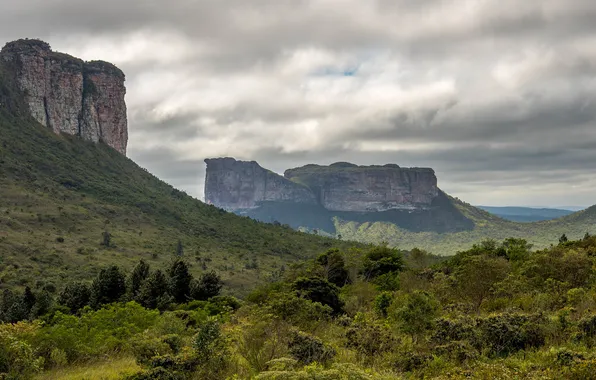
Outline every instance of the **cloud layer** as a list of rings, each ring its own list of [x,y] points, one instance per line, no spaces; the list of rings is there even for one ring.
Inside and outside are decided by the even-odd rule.
[[[130,131],[129,156],[156,175],[198,197],[202,196],[205,157],[224,156],[256,160],[263,166],[279,172],[287,168],[314,162],[323,164],[342,161],[366,164],[396,163],[402,166],[431,166],[437,171],[440,188],[471,203],[495,205],[588,205],[596,203],[596,25],[596,3],[592,0],[319,0],[172,0],[105,0],[101,2],[82,0],[0,0],[0,41],[25,37],[46,39],[55,49],[85,58],[108,60],[120,66],[127,74]]]

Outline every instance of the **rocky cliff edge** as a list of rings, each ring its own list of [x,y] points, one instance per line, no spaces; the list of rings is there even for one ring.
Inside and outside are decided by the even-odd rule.
[[[125,155],[127,146],[128,136],[126,103],[124,99],[126,91],[124,84],[125,77],[122,71],[112,64],[101,61],[85,62],[69,55],[52,51],[49,44],[42,41],[25,39],[7,43],[0,52],[0,63],[4,69],[14,76],[29,108],[30,114],[41,124],[51,129],[56,133],[65,133],[78,136],[91,141],[105,143]]]
[[[263,202],[289,202],[301,204],[319,205],[330,211],[353,212],[378,212],[392,210],[425,210],[430,208],[433,201],[439,194],[435,172],[428,168],[402,168],[394,164],[379,166],[359,166],[348,163],[338,163],[327,166],[311,165],[287,170],[283,177],[264,169],[255,162],[238,161],[232,158],[206,159],[207,167],[205,185],[205,198],[207,202],[230,211],[256,208]]]

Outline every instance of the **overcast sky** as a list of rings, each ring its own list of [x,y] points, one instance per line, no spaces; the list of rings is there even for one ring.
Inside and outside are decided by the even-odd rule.
[[[226,156],[257,161],[264,167],[280,173],[289,168],[311,163],[327,164],[343,160],[363,165],[391,163],[435,168],[441,189],[472,204],[554,206],[595,204],[596,195],[596,0],[585,0],[223,0],[0,0],[0,42],[26,37],[45,39],[55,49],[89,60],[100,59],[113,62],[126,72],[129,119],[129,157],[157,176],[199,198],[203,198],[204,158]]]

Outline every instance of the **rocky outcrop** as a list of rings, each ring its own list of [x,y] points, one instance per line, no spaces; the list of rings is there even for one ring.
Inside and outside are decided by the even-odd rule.
[[[212,204],[229,211],[234,211],[252,209],[257,207],[264,202],[288,202],[308,204],[316,204],[316,200],[313,194],[305,187],[263,168],[254,161],[238,161],[232,158],[218,158],[214,159],[206,159],[205,199],[206,203]]]
[[[86,62],[66,54],[53,52],[47,43],[37,40],[18,40],[5,45],[0,54],[0,63],[14,74],[32,117],[45,126],[51,128],[54,132],[80,136],[84,139],[107,144],[121,153],[126,154],[128,137],[126,107],[124,99],[126,91],[124,84],[125,76],[118,68],[111,64],[100,61]]]
[[[207,202],[230,211],[256,208],[263,202],[287,202],[301,204],[318,205],[329,211],[346,212],[379,212],[391,210],[425,210],[430,208],[433,201],[439,194],[435,172],[428,168],[404,168],[391,164],[383,166],[358,166],[347,163],[338,163],[328,166],[310,165],[288,170],[284,174],[285,178],[260,167],[256,162],[237,161],[232,158],[206,159],[207,166],[205,188],[205,198]]]
[[[304,184],[312,190],[320,204],[328,210],[335,211],[360,212],[377,212],[397,209],[416,210],[429,208],[433,200],[438,194],[437,181],[434,171],[429,168],[401,168],[397,165],[391,164],[380,166],[358,166],[347,163],[337,163],[329,166],[307,165],[303,167],[288,170],[283,174],[288,179]]]

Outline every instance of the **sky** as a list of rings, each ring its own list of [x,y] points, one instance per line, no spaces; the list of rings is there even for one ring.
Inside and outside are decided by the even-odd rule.
[[[276,172],[310,163],[327,164],[343,160],[361,165],[395,163],[401,166],[433,167],[441,189],[467,202],[480,205],[587,206],[596,202],[596,0],[295,0],[0,0],[0,44],[24,37],[44,39],[55,49],[88,60],[99,59],[116,63],[126,74],[129,133],[128,157],[163,180],[199,198],[203,197],[205,158],[226,156],[255,161]]]

